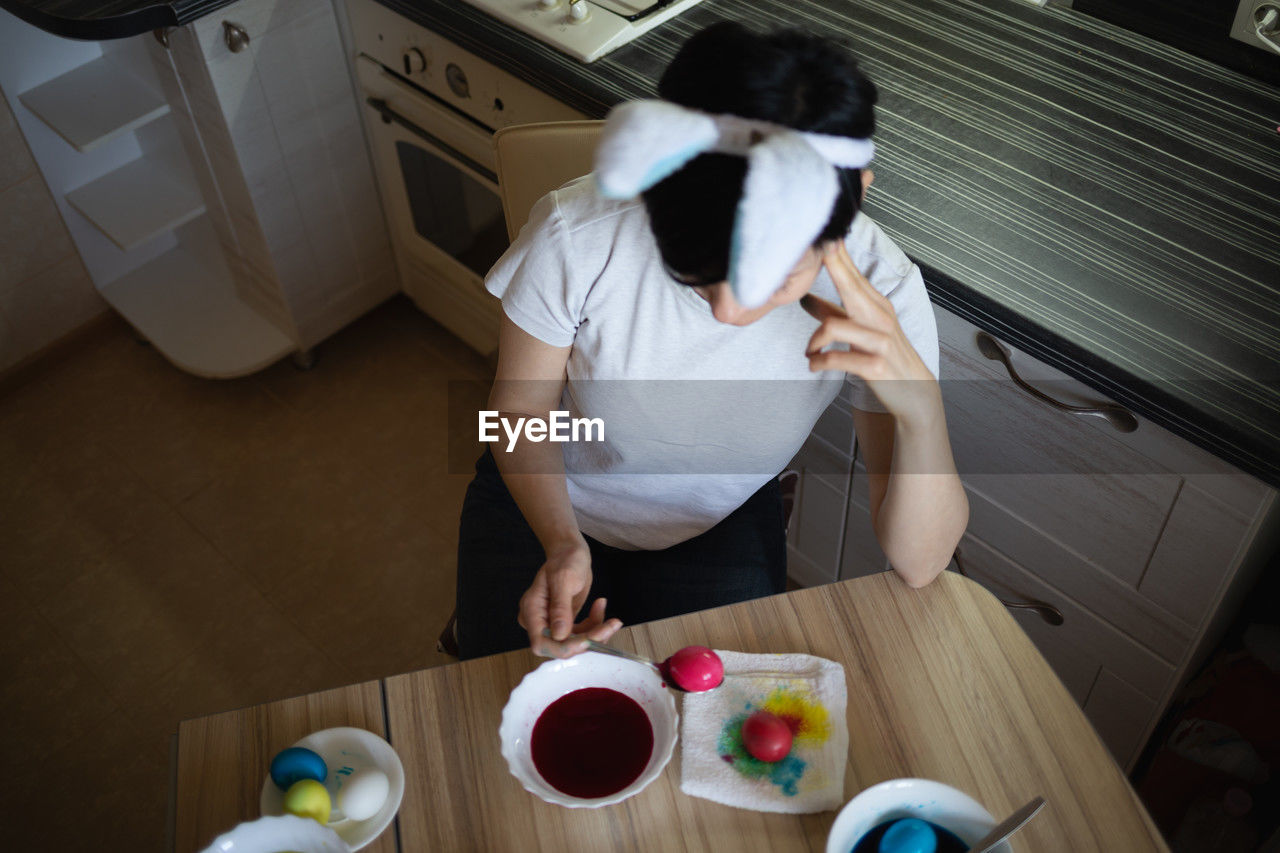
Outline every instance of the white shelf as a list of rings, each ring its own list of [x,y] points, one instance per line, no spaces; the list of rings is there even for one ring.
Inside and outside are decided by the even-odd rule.
[[[221,281],[190,254],[178,247],[100,289],[104,298],[139,332],[179,369],[208,378],[231,378],[251,374],[275,362],[297,349],[294,342],[236,297],[229,281]]]
[[[18,99],[31,111],[74,147],[82,152],[167,114],[169,107],[162,94],[149,84],[104,55],[20,94]]]
[[[123,250],[128,251],[205,213],[205,206],[197,185],[185,164],[174,166],[161,157],[144,156],[68,193],[65,199]]]

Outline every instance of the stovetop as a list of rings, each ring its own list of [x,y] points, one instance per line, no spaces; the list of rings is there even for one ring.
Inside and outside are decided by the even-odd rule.
[[[702,0],[675,0],[666,4],[644,0],[464,0],[469,4],[581,61],[591,62],[695,5]]]

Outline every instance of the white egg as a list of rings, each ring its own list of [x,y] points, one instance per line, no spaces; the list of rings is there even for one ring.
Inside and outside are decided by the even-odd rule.
[[[365,820],[373,816],[381,809],[387,798],[390,788],[388,777],[382,772],[374,768],[368,768],[354,773],[345,782],[336,797],[338,807],[347,818],[354,820]]]

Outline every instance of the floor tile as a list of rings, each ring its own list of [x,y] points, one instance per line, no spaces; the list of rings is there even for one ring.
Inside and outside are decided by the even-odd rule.
[[[118,710],[118,706],[94,672],[75,655],[56,633],[52,624],[36,613],[19,590],[7,581],[0,580],[0,642],[4,650],[0,658],[0,717],[7,733],[5,750],[0,751],[0,778],[8,783],[20,777],[25,768],[41,761],[47,753],[58,750],[86,734],[105,716]]]
[[[258,591],[182,517],[170,508],[161,523],[113,548],[103,559],[101,568],[79,579],[36,608],[52,624],[71,649],[100,676],[123,703],[143,694],[162,674],[210,642],[216,633],[238,624],[247,610],[266,606]]]
[[[306,638],[282,613],[264,603],[241,611],[237,624],[220,628],[209,642],[157,678],[131,708],[141,726],[152,732],[172,734],[182,720],[352,683],[354,679],[321,648]]]
[[[282,585],[268,592],[267,598],[334,659],[354,673],[354,680],[384,676],[445,662],[434,650],[436,638],[453,609],[455,582],[454,545],[423,523],[418,506],[410,505],[384,519],[376,534],[361,536],[341,544],[318,561],[305,567],[304,582]]]
[[[6,849],[88,849],[105,838],[122,850],[161,850],[168,793],[168,739],[183,719],[448,662],[433,646],[453,606],[458,512],[477,448],[466,427],[453,429],[448,421],[449,382],[470,379],[482,395],[489,365],[402,298],[396,298],[322,344],[315,368],[300,372],[286,362],[242,381],[212,382],[183,375],[120,323],[84,340],[73,352],[36,365],[0,392],[0,687],[0,721],[22,736],[0,758],[0,797],[42,832],[28,839],[6,825]]]
[[[324,422],[307,421],[305,414],[280,441],[248,455],[241,463],[181,504],[180,512],[260,589],[271,590],[286,584],[305,582],[306,567],[319,563],[337,548],[380,529],[387,514],[397,512],[394,500],[346,450],[343,434]]]
[[[41,756],[13,777],[23,783],[5,794],[6,812],[22,818],[5,822],[5,850],[84,851],[127,850],[131,853],[159,853],[166,850],[165,828],[169,805],[170,773],[170,739],[140,731],[125,709],[103,714],[94,726],[74,741]]]

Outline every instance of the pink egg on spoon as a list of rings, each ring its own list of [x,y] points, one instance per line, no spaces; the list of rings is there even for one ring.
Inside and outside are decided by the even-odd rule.
[[[681,649],[660,663],[582,636],[572,635],[560,642],[564,647],[580,643],[587,649],[636,661],[654,667],[668,685],[683,692],[704,692],[718,687],[724,679],[724,669],[722,661],[714,651],[704,646],[688,646]],[[549,629],[543,629],[543,636],[550,639],[551,635]]]
[[[659,671],[667,682],[686,692],[703,692],[716,688],[722,683],[724,676],[724,666],[718,655],[707,647],[694,645],[682,648],[657,666]]]

